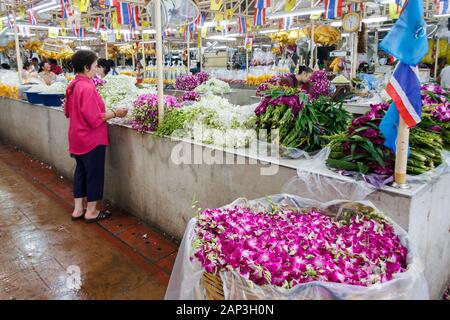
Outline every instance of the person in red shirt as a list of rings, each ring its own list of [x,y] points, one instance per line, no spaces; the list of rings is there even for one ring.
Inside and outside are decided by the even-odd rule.
[[[50,64],[51,66],[51,70],[55,75],[59,75],[59,74],[63,73],[63,72],[62,68],[58,65],[56,60],[54,59],[49,59]]]
[[[97,57],[95,53],[89,50],[79,50],[72,56],[72,63],[76,77],[67,88],[64,107],[66,116],[70,121],[68,134],[69,152],[76,161],[76,167],[73,182],[75,207],[72,216],[73,220],[85,219],[89,223],[109,218],[111,213],[97,210],[97,202],[103,199],[105,155],[106,148],[109,144],[107,126],[107,121],[115,117],[126,117],[127,109],[118,109],[107,113],[105,105],[92,80],[97,72]],[[84,213],[83,204],[83,198],[87,198],[87,209]]]

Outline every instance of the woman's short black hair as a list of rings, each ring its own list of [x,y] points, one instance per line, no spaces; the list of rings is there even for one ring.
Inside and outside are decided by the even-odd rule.
[[[89,70],[90,69],[93,63],[97,60],[97,56],[93,51],[89,50],[78,50],[72,57],[72,63],[74,70],[75,73],[83,73],[86,66]]]
[[[29,61],[24,61],[23,64],[23,69],[25,70],[29,67],[31,66],[31,62]]]
[[[103,58],[101,58],[97,60],[97,63],[98,67],[102,67],[104,70],[106,76],[110,71],[111,67],[109,62],[105,59]]]
[[[110,66],[110,68],[114,68],[115,67],[115,63],[114,60],[110,59],[107,60]]]
[[[312,73],[313,71],[311,68],[303,65],[304,66],[299,66],[298,73],[300,75],[304,72],[306,72],[308,74]]]

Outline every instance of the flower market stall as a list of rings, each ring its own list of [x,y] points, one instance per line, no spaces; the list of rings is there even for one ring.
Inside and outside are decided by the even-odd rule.
[[[61,107],[67,85],[75,77],[70,71],[70,57],[76,50],[89,49],[114,62],[110,74],[92,79],[108,110],[128,108],[127,118],[110,120],[108,126],[110,143],[106,163],[106,199],[182,241],[166,297],[173,299],[437,299],[448,285],[450,257],[448,189],[450,185],[450,116],[449,91],[430,79],[432,66],[420,66],[428,75],[427,81],[414,77],[414,90],[406,91],[422,109],[421,121],[407,126],[397,111],[395,146],[382,124],[399,102],[389,85],[396,71],[378,51],[379,36],[394,28],[399,17],[383,16],[389,4],[376,2],[371,6],[364,1],[350,2],[341,15],[331,19],[321,1],[313,7],[300,1],[288,11],[282,2],[258,1],[255,8],[239,8],[226,19],[197,1],[186,1],[191,19],[180,19],[177,9],[161,16],[161,6],[170,5],[169,1],[155,0],[156,8],[151,10],[149,1],[129,1],[139,15],[136,26],[108,20],[115,7],[92,0],[85,13],[75,6],[73,19],[64,18],[59,6],[48,15],[38,15],[38,24],[16,20],[7,28],[8,40],[0,50],[14,53],[10,61],[15,70],[0,69],[0,138],[52,165],[65,177],[72,178],[74,162],[67,154],[67,123]],[[54,59],[66,69],[49,86],[37,78],[26,83],[20,75],[21,63],[31,58]],[[445,41],[439,42],[440,53],[432,50],[436,43],[423,38],[428,45],[424,63],[444,57]],[[206,56],[225,58],[228,69],[204,68]],[[267,11],[269,19],[251,24],[250,19],[259,10]],[[313,70],[306,81],[297,76],[299,66],[309,66]],[[420,19],[438,25],[427,8]],[[360,62],[367,61],[368,69],[357,70]],[[55,99],[48,104],[42,100],[48,96]],[[422,1],[416,0],[410,3],[423,6]],[[376,41],[374,50],[368,39]]]

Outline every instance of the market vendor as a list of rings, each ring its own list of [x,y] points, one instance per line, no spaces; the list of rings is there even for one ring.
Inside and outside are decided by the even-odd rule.
[[[103,79],[109,73],[111,69],[110,63],[105,59],[104,58],[100,58],[97,62],[97,75]]]
[[[439,59],[439,64],[440,70],[441,70],[437,79],[437,81],[442,87],[446,89],[450,89],[450,65],[448,64],[447,63],[445,58],[441,59]]]
[[[35,72],[34,71],[34,67],[32,63],[28,61],[25,61],[23,64],[23,68],[21,72],[21,74],[22,78],[25,83],[28,83],[29,79],[33,77],[38,74]]]
[[[378,80],[377,79],[374,75],[369,73],[369,69],[370,67],[368,63],[367,62],[363,62],[359,64],[358,70],[357,77],[368,85],[368,89],[370,90],[375,89],[376,84]]]
[[[59,74],[63,73],[63,69],[58,65],[56,60],[54,59],[49,59],[49,60],[51,67],[51,71],[57,75],[61,75]]]
[[[283,86],[294,87],[298,87],[302,89],[306,89],[309,85],[311,76],[313,72],[314,71],[310,68],[306,66],[300,66],[297,75],[293,74],[291,74],[281,78],[278,83],[279,85]]]
[[[41,67],[42,71],[38,74],[41,79],[46,83],[44,84],[50,85],[56,81],[56,74],[51,71],[51,66],[50,62],[46,61],[44,61],[43,63],[42,61]]]
[[[123,108],[107,112],[102,98],[97,91],[92,79],[97,73],[97,57],[95,53],[89,50],[79,50],[72,56],[72,63],[76,76],[67,89],[64,109],[66,117],[70,120],[68,136],[70,154],[76,159],[76,167],[73,180],[74,208],[72,215],[73,220],[85,219],[88,224],[111,217],[109,212],[97,210],[97,203],[103,199],[105,158],[106,148],[109,144],[108,137],[107,121],[116,117],[125,117],[128,110]],[[84,213],[83,204],[83,198],[87,198],[87,209]]]

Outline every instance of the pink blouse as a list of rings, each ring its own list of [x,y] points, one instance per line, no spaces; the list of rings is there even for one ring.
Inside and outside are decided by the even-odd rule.
[[[68,131],[69,153],[76,155],[84,155],[100,145],[109,146],[107,125],[103,118],[106,111],[105,105],[94,84],[91,79],[83,75],[77,75],[66,90],[65,113],[66,117],[70,119],[69,132]]]

